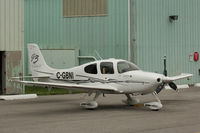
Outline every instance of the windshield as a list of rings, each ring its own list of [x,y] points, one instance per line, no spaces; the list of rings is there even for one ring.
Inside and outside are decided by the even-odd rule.
[[[139,70],[139,69],[136,65],[123,61],[122,62],[118,62],[117,64],[117,68],[119,73],[122,73],[135,70]]]

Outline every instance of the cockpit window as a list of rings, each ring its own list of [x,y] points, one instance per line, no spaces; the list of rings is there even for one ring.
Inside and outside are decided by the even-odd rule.
[[[139,70],[139,68],[135,65],[127,62],[121,61],[123,62],[118,62],[117,64],[117,68],[119,73],[122,73],[135,70]]]
[[[92,64],[85,67],[84,69],[86,73],[95,74],[97,74],[97,64],[95,63],[96,64]]]
[[[111,62],[102,62],[100,65],[101,73],[104,74],[114,74],[113,63]]]

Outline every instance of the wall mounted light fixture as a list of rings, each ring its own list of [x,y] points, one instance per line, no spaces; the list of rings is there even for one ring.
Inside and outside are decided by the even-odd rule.
[[[170,22],[174,22],[174,21],[178,20],[178,15],[171,15],[170,17],[169,15],[169,20]]]

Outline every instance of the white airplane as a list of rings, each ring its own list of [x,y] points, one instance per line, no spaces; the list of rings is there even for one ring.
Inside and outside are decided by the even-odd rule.
[[[92,101],[84,102],[80,104],[83,108],[93,109],[98,107],[97,98],[102,94],[126,94],[127,99],[122,101],[128,105],[133,105],[139,103],[139,100],[134,96],[139,95],[143,95],[151,93],[156,97],[156,102],[145,103],[144,106],[149,108],[152,110],[158,110],[162,108],[162,104],[157,95],[164,87],[167,83],[172,89],[177,90],[177,86],[173,82],[173,81],[185,78],[191,77],[193,74],[183,74],[176,76],[172,77],[168,77],[161,74],[143,71],[139,69],[136,65],[130,62],[124,60],[118,59],[111,59],[94,61],[89,63],[68,69],[54,69],[48,66],[45,61],[43,57],[37,44],[28,44],[28,55],[32,76],[17,77],[13,77],[12,81],[23,84],[29,85],[60,88],[73,89],[83,90],[87,91],[89,96],[93,93],[96,93]],[[23,78],[31,78],[34,80],[32,81],[19,80]]]

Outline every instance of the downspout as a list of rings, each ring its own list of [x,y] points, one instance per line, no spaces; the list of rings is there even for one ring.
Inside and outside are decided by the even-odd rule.
[[[136,33],[137,31],[137,11],[136,6],[137,8],[136,3],[137,0],[133,0],[133,12],[132,16],[133,20],[132,19],[133,23],[133,34],[132,32],[133,36],[133,41],[132,39],[133,43],[133,47],[131,48],[135,51],[132,53],[132,58],[133,56],[132,61],[137,64],[137,41],[136,43],[137,37]]]
[[[131,25],[129,24],[131,24],[130,20],[131,22],[130,13],[130,0],[128,0],[128,61],[131,61],[131,33],[130,29]]]

